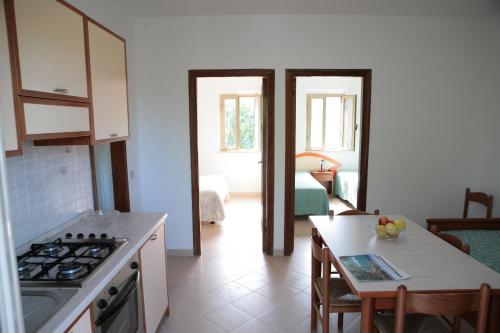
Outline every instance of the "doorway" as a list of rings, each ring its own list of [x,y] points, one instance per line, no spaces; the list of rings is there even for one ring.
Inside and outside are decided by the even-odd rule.
[[[293,252],[295,244],[295,216],[310,211],[307,215],[322,215],[339,207],[346,209],[351,208],[366,210],[366,198],[371,92],[371,69],[286,69],[286,102],[285,198],[284,254],[289,255]],[[308,207],[296,202],[305,193],[311,193],[318,187],[311,184],[320,182],[327,188],[327,194],[323,194],[318,191],[313,192],[319,198],[312,203],[309,197]],[[349,187],[351,190],[338,196],[339,188],[345,181],[347,185],[342,191]],[[347,167],[353,160],[357,161],[355,165]],[[353,184],[358,190],[353,193]],[[297,192],[297,185],[302,192]],[[299,133],[301,140],[296,139]],[[301,184],[295,183],[298,178]],[[339,137],[331,133],[339,133]],[[336,185],[336,180],[342,181]],[[342,159],[349,155],[349,159]]]
[[[215,70],[189,70],[189,109],[190,131],[191,169],[192,193],[193,239],[193,255],[201,255],[202,251],[201,236],[200,189],[206,185],[200,184],[199,129],[199,122],[201,109],[199,102],[199,92],[200,80],[212,78],[261,78],[261,93],[240,93],[233,91],[219,92],[220,106],[220,126],[219,131],[214,131],[220,138],[218,150],[222,154],[232,154],[231,150],[246,149],[260,152],[260,158],[258,162],[261,170],[260,185],[262,212],[261,228],[262,234],[262,251],[267,254],[272,255],[273,251],[274,207],[274,70],[264,69],[253,69]],[[255,147],[250,144],[248,130],[245,137],[240,137],[239,130],[240,123],[226,130],[235,131],[225,135],[226,125],[222,122],[228,119],[240,118],[240,107],[242,116],[248,110],[250,105],[254,105],[259,104],[258,110],[260,127],[255,133],[260,137]],[[201,182],[208,183],[218,183],[218,189],[221,183],[218,175],[205,175]],[[224,104],[229,109],[224,111]],[[230,172],[239,173],[238,169]],[[238,177],[246,177],[243,173]]]

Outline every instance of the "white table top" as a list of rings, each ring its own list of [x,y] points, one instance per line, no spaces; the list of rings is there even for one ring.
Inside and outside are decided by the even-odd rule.
[[[324,241],[341,266],[341,269],[348,280],[351,287],[361,297],[394,297],[398,286],[404,284],[411,291],[455,291],[478,290],[482,282],[490,284],[495,293],[500,293],[500,274],[450,245],[407,218],[401,215],[388,215],[392,218],[403,218],[407,223],[406,232],[394,240],[378,239],[370,226],[378,222],[378,216],[372,215],[365,216],[313,216],[309,218],[321,235]],[[396,281],[359,282],[342,264],[338,257],[349,255],[367,254],[370,253],[381,254],[394,265],[410,275],[410,279]]]

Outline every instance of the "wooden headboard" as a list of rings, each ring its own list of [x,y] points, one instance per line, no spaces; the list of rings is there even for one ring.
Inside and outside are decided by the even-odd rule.
[[[329,156],[318,153],[312,152],[303,152],[305,153],[300,153],[295,155],[295,159],[306,157],[318,158],[319,159],[325,160],[333,164],[334,165],[327,170],[335,171],[339,168],[343,166],[343,164]]]

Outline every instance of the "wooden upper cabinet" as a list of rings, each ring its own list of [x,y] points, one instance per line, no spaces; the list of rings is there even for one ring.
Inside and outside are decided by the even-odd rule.
[[[4,2],[0,0],[0,104],[1,130],[3,134],[3,138],[4,148],[8,156],[20,154],[21,152],[21,145],[18,133],[18,124],[15,111],[12,76],[8,40]]]
[[[86,59],[85,54],[84,19],[82,15],[59,1],[51,0],[6,0],[14,3],[15,21],[16,22],[18,55],[19,54],[20,94],[26,96],[52,98],[67,100],[88,102]]]
[[[94,122],[94,140],[97,142],[121,140],[129,136],[127,84],[126,53],[125,40],[89,20],[88,25],[88,36],[92,94],[92,99]]]

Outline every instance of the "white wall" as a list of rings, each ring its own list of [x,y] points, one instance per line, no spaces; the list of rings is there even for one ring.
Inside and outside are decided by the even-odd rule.
[[[270,15],[136,19],[135,25],[138,126],[132,139],[139,147],[133,162],[141,161],[140,178],[142,194],[142,211],[169,211],[168,248],[183,249],[192,248],[192,234],[188,112],[188,70],[204,68],[276,68],[276,103],[275,248],[283,249],[284,151],[284,68],[373,68],[373,85],[367,203],[368,209],[379,208],[386,213],[402,213],[422,224],[427,217],[459,216],[462,209],[464,188],[468,185],[480,187],[485,183],[499,201],[495,206],[495,214],[500,215],[500,186],[498,180],[498,136],[496,126],[500,121],[498,97],[499,55],[497,42],[499,34],[493,19],[392,17],[374,16],[274,16]]]
[[[335,94],[356,95],[356,123],[358,126],[355,136],[355,147],[354,151],[331,152],[318,152],[331,157],[343,164],[342,170],[354,171],[358,171],[359,167],[360,138],[361,126],[361,108],[362,78],[346,77],[299,77],[296,81],[296,154],[301,153],[306,151],[307,104],[307,94],[313,94],[317,93],[326,94]],[[315,158],[301,158],[296,161],[296,170],[309,170],[318,169],[320,164],[320,160]]]
[[[261,152],[220,152],[220,94],[260,94],[262,90],[262,78],[255,77],[231,78],[199,78],[197,84],[198,98],[197,102],[198,122],[198,145],[199,171],[200,175],[220,174],[224,176],[228,184],[230,192],[261,192],[261,167],[258,163],[261,159]]]
[[[474,149],[474,162],[469,172],[474,175],[467,185],[473,190],[478,190],[494,195],[493,205],[494,207],[493,216],[500,216],[500,182],[498,173],[500,169],[500,131],[498,127],[500,122],[499,118],[500,112],[500,79],[500,43],[495,42],[490,45],[494,48],[490,49],[487,55],[481,59],[483,65],[480,75],[491,84],[480,88],[485,90],[480,93],[485,99],[479,106],[485,109],[480,111],[476,107],[473,112],[478,114],[477,122],[479,123],[482,129],[482,133],[477,139],[477,143]],[[489,43],[494,40],[499,40],[500,36],[500,11],[489,19],[489,27],[488,32],[483,37],[484,43]],[[480,207],[474,207],[471,212],[476,215],[484,214],[484,208]],[[475,87],[473,91],[478,91]]]

